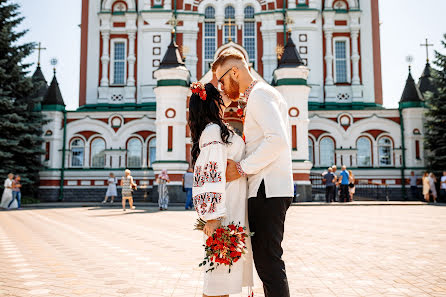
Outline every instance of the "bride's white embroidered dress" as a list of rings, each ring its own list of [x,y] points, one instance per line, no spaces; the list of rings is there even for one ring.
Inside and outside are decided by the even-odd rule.
[[[241,224],[249,229],[247,215],[247,179],[243,177],[226,184],[226,170],[227,158],[238,162],[244,158],[245,146],[243,139],[234,132],[229,139],[229,144],[222,143],[221,130],[217,124],[208,124],[199,139],[200,153],[196,162],[194,170],[193,201],[200,218],[206,221],[222,217],[222,225],[227,225],[232,222]],[[253,286],[253,265],[251,243],[248,237],[247,244],[247,253],[230,268],[232,272],[228,273],[228,266],[222,265],[210,272],[205,272],[210,266],[204,266],[204,286],[203,293],[209,296],[215,296],[240,293],[243,287]]]

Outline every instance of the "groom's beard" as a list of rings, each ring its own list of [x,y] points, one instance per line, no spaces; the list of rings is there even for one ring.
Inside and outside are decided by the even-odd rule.
[[[229,79],[230,81],[229,87],[226,93],[227,96],[232,100],[237,100],[240,96],[240,91],[239,83],[230,77]]]

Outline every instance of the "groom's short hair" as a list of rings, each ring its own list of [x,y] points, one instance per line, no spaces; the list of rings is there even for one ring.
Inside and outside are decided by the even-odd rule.
[[[214,72],[218,69],[216,68],[223,66],[227,62],[231,60],[235,60],[245,62],[245,56],[244,58],[243,54],[236,50],[232,49],[228,49],[228,50],[219,55],[212,65],[212,71]]]

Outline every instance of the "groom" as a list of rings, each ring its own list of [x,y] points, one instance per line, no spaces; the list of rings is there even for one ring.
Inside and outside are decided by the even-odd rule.
[[[291,153],[288,131],[288,107],[282,95],[271,86],[265,83],[256,81],[251,74],[243,55],[239,51],[229,50],[219,56],[212,66],[221,89],[231,100],[239,100],[240,93],[244,93],[247,103],[245,111],[244,133],[246,145],[246,158],[238,163],[228,159],[226,176],[227,182],[238,179],[242,176],[248,176],[248,214],[250,231],[255,233],[252,239],[253,256],[257,272],[263,283],[265,297],[290,297],[284,261],[282,259],[283,251],[281,245],[283,238],[286,213],[291,203],[294,192],[293,185]]]

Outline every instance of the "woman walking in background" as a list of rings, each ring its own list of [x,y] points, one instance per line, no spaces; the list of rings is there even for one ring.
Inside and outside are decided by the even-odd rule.
[[[116,183],[117,185],[117,180],[113,173],[110,173],[109,175],[108,182],[108,186],[105,198],[102,202],[104,205],[107,201],[109,196],[111,199],[110,203],[114,203],[114,199],[117,195],[117,190]]]
[[[125,207],[126,203],[126,200],[129,200],[129,204],[131,210],[136,208],[133,206],[133,199],[132,195],[133,189],[136,189],[137,185],[134,183],[133,178],[131,175],[131,171],[127,168],[125,171],[125,177],[123,177],[121,181],[122,193],[122,205],[123,211],[126,211]]]
[[[4,189],[0,205],[0,207],[4,209],[16,208],[19,206],[18,205],[15,199],[13,199],[12,191],[13,187],[13,182],[14,174],[10,173],[4,183]]]
[[[433,202],[436,203],[437,201],[437,194],[436,187],[435,183],[437,182],[436,177],[432,171],[429,176],[429,182],[430,188],[433,198]]]
[[[429,202],[429,198],[430,184],[428,174],[427,172],[424,172],[422,179],[423,191],[423,195],[426,202]]]
[[[167,185],[170,181],[169,177],[167,173],[167,170],[162,170],[162,172],[158,177],[156,181],[158,183],[159,201],[159,209],[162,210],[167,210],[168,206],[169,199]]]
[[[355,178],[351,170],[349,170],[349,190],[350,198],[350,202],[352,202],[354,197],[355,191]]]

